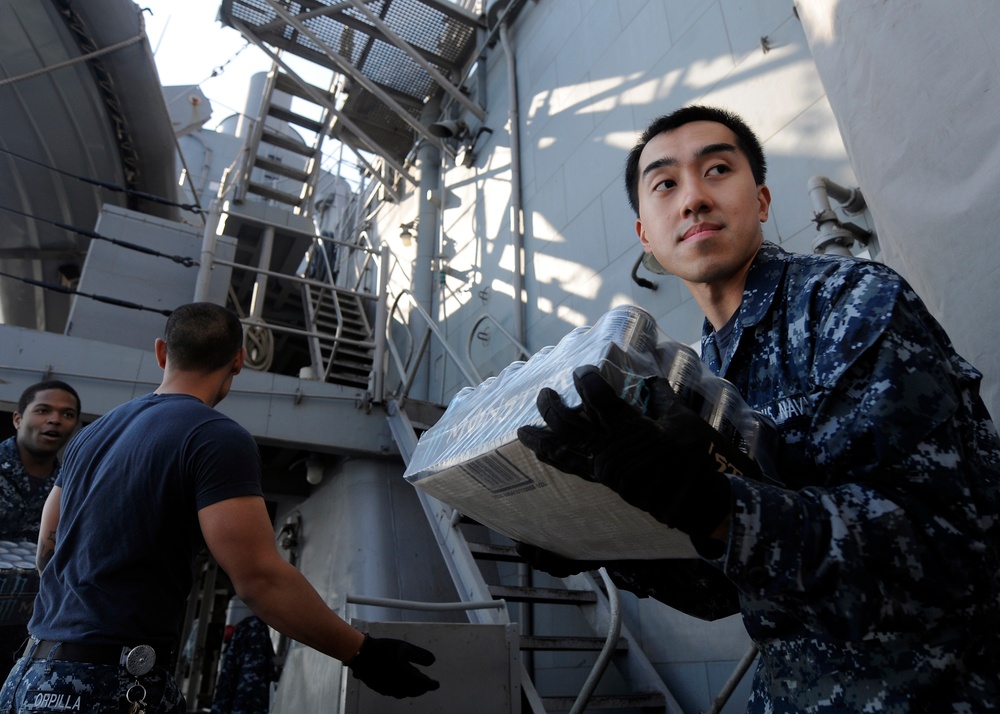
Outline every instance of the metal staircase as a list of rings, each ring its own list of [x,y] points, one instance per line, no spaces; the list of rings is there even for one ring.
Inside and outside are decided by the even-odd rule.
[[[334,95],[330,91],[304,85],[284,72],[275,64],[268,76],[263,93],[260,111],[247,145],[234,202],[242,203],[250,193],[289,207],[294,214],[307,215],[311,207],[320,169],[324,139],[329,133],[333,118],[330,108]],[[313,139],[307,142],[290,133],[280,131],[287,125],[302,129]],[[293,110],[292,99],[297,105]]]
[[[337,284],[329,257],[323,252],[323,269],[313,273],[287,269],[296,256],[317,250],[317,237],[309,215],[318,174],[321,145],[330,119],[331,94],[324,92],[322,102],[316,101],[316,87],[304,87],[275,67],[269,75],[259,119],[245,149],[245,157],[223,228],[255,248],[241,265],[249,267],[238,295],[254,294],[249,319],[264,328],[305,339],[315,378],[369,392],[374,402],[385,404],[390,428],[404,461],[408,463],[418,440],[418,428],[427,429],[436,419],[435,406],[406,398],[415,363],[422,360],[433,324],[428,315],[428,334],[406,366],[395,355],[406,385],[399,396],[390,400],[372,385],[373,376],[382,368],[376,358],[375,334],[386,330],[370,324],[364,302],[374,297]],[[462,603],[491,604],[467,610],[470,623],[508,625],[511,621],[505,604],[523,604],[521,622],[529,622],[534,608],[568,608],[572,616],[543,619],[571,623],[566,632],[533,632],[530,623],[519,639],[521,711],[539,714],[609,710],[655,714],[682,714],[682,709],[623,621],[617,591],[607,574],[582,573],[537,585],[546,575],[532,573],[518,556],[511,542],[451,508],[417,489],[418,495]],[[280,325],[266,318],[263,296],[277,294],[281,276],[297,275],[300,324]],[[321,118],[313,120],[275,101],[280,92],[315,104]],[[574,661],[561,673],[549,676],[555,668],[537,668],[532,662],[555,653],[574,653]],[[316,136],[312,144],[293,141],[267,118],[300,126]],[[595,693],[612,663],[619,677]],[[580,667],[580,661],[593,661],[590,669]],[[248,195],[260,196],[264,201],[245,200]],[[516,577],[511,578],[513,564],[518,564]],[[302,161],[287,160],[289,154]]]
[[[463,517],[459,512],[418,490],[418,494],[462,602],[495,600],[532,605],[564,606],[578,610],[593,632],[582,637],[579,632],[557,635],[522,634],[520,640],[522,655],[521,686],[525,712],[536,714],[565,711],[576,712],[608,710],[672,714],[682,714],[680,706],[622,621],[615,587],[603,572],[600,583],[592,574],[584,573],[562,578],[560,587],[535,587],[530,583],[512,586],[499,583],[495,564],[522,562],[511,543],[496,543],[504,538]],[[573,652],[592,657],[594,652],[600,652],[593,669],[580,691],[563,695],[539,695],[530,671],[531,653]],[[404,461],[408,462],[416,446],[418,435],[405,409],[400,409],[396,400],[387,403],[389,424]],[[626,686],[627,693],[598,695],[592,693],[610,661],[614,664]],[[505,610],[478,609],[469,611],[470,622],[501,624],[507,616]]]
[[[310,282],[302,286],[307,323],[312,334],[310,338],[310,351],[313,365],[318,377],[325,381],[367,389],[373,365],[373,351],[372,330],[360,296],[352,291]]]

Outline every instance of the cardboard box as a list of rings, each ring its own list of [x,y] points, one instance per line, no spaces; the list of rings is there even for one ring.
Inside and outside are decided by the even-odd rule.
[[[404,476],[418,488],[502,534],[573,559],[645,559],[697,557],[687,535],[663,525],[646,512],[627,503],[609,488],[543,464],[516,439],[517,428],[526,424],[545,425],[535,405],[538,392],[543,386],[555,389],[569,406],[581,403],[572,381],[573,370],[580,365],[594,364],[625,399],[641,408],[643,380],[650,377],[672,379],[678,393],[695,386],[710,416],[712,397],[703,386],[719,380],[704,369],[693,350],[663,335],[647,312],[633,306],[624,306],[607,313],[593,327],[574,330],[556,346],[543,349],[526,362],[517,362],[477,387],[464,390],[455,396],[441,420],[421,437]],[[664,471],[649,478],[669,478],[669,465],[664,463]],[[729,418],[741,413],[730,409]]]

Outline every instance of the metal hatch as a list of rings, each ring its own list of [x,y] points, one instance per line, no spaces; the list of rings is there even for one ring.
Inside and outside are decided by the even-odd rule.
[[[485,113],[458,87],[477,48],[477,30],[485,26],[481,17],[448,0],[345,0],[301,0],[297,2],[276,2],[272,0],[222,0],[219,16],[222,22],[234,28],[262,49],[273,48],[299,56],[343,75],[342,104],[337,107],[331,136],[356,149],[363,149],[401,164],[419,135],[438,145],[439,139],[426,133],[420,125],[420,113],[427,98],[444,91],[482,118]]]

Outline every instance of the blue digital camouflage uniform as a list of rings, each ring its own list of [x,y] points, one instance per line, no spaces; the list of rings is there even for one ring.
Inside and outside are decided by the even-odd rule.
[[[55,461],[52,473],[42,482],[28,474],[24,469],[16,443],[16,437],[11,437],[0,444],[0,540],[37,543],[41,512],[46,498],[54,483],[59,470],[59,462]],[[5,677],[25,644],[27,637],[26,619],[20,622],[7,622],[0,624],[0,676]],[[6,590],[1,584],[0,590]]]
[[[167,667],[158,665],[141,677],[141,685],[137,686],[137,680],[127,673],[124,666],[79,663],[59,660],[56,650],[45,659],[20,658],[0,691],[0,700],[11,703],[11,712],[27,713],[79,712],[85,714],[109,714],[115,712],[130,712],[131,703],[140,699],[146,703],[146,711],[161,714],[184,714],[186,710],[185,702],[171,672]]]
[[[761,651],[748,712],[940,711],[977,712],[1000,708],[1000,620],[998,547],[1000,524],[1000,439],[977,392],[981,375],[954,351],[947,336],[904,280],[884,265],[855,259],[791,254],[765,242],[748,273],[743,300],[727,353],[720,356],[707,321],[702,340],[703,362],[735,385],[752,407],[773,417],[781,434],[778,472],[788,489],[731,476],[734,506],[726,552],[714,561],[738,587],[745,626]]]
[[[245,618],[238,624],[224,653],[222,663],[213,698],[212,714],[268,714],[271,682],[275,680],[274,655],[269,628],[259,617],[251,616]]]
[[[52,473],[41,486],[35,486],[33,481],[38,481],[27,474],[22,464],[16,443],[16,437],[12,437],[0,443],[0,540],[37,542],[42,507],[59,471],[58,461],[56,462]]]

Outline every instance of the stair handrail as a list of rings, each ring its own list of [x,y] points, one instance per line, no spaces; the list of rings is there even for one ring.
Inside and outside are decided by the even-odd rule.
[[[403,380],[396,400],[400,406],[404,403],[416,374],[416,369],[425,354],[429,335],[434,335],[447,355],[455,365],[469,386],[474,386],[483,381],[473,367],[473,374],[463,364],[460,357],[449,344],[431,317],[419,303],[410,290],[404,289],[396,296],[388,313],[389,322],[403,299],[408,298],[410,302],[411,315],[416,314],[423,320],[427,327],[422,343],[416,354],[413,353],[411,340],[410,350],[407,356],[408,367],[401,358],[395,342],[387,328],[385,336],[387,347]],[[380,402],[385,402],[385,394],[372,395]],[[409,332],[411,323],[404,322]]]
[[[361,265],[357,269],[358,274],[352,289],[356,291],[360,291],[362,281],[368,273],[369,264],[374,260],[375,256],[380,255],[380,251],[376,250],[372,245],[366,230],[359,231],[357,242],[357,249],[365,254],[365,258]]]
[[[605,567],[600,567],[598,572],[606,588],[610,611],[610,624],[607,636],[601,651],[570,710],[570,714],[582,714],[593,693],[611,662],[622,629],[622,612],[619,593]]]
[[[230,182],[230,177],[234,176],[237,168],[242,162],[244,157],[249,151],[249,146],[245,141],[232,163],[223,170],[218,191],[210,203],[208,216],[202,229],[202,247],[193,300],[199,302],[207,299],[211,276],[212,267],[219,261],[215,256],[218,240],[217,232],[221,221],[226,197],[238,187],[239,181],[238,176]]]
[[[475,321],[470,329],[466,347],[466,357],[470,365],[474,365],[471,353],[473,340],[477,333],[477,328],[483,321],[487,320],[491,321],[498,330],[507,338],[510,343],[518,349],[518,359],[528,359],[531,355],[527,347],[521,343],[508,331],[503,326],[494,316],[488,313],[484,313]]]
[[[619,663],[619,670],[624,666],[622,673],[626,680],[643,690],[658,693],[664,698],[665,714],[683,714],[683,709],[646,655],[642,647],[637,645],[634,649],[630,648],[630,655]],[[607,595],[600,589],[590,571],[564,577],[562,581],[572,588],[592,590],[598,597],[598,607],[590,610],[583,610],[584,615],[596,633],[605,627],[610,630],[614,626],[611,600],[613,587],[616,598],[618,590],[606,580]],[[619,625],[619,635],[624,637],[630,642],[639,642],[622,618]],[[606,574],[601,573],[602,581]]]
[[[388,316],[394,315],[403,297],[410,298],[412,310],[424,320],[428,328],[416,355],[410,352],[411,365],[407,369],[386,329],[387,345],[399,372],[404,378],[400,391],[387,405],[390,416],[390,425],[406,464],[416,446],[416,434],[402,409],[418,365],[426,348],[427,336],[433,334],[472,387],[479,383],[462,364],[428,314],[408,290],[403,290],[394,300]],[[468,570],[454,555],[457,544],[449,541],[454,537],[465,538],[456,534],[455,519],[457,511],[418,489],[418,495],[443,553],[453,552],[452,558],[445,559],[456,585],[464,582],[470,591],[459,595],[482,600],[483,586],[482,577],[459,571]],[[622,630],[622,613],[618,591],[603,567],[599,572],[604,581],[608,606],[608,632],[604,646],[574,703],[570,714],[582,712],[609,665]],[[661,682],[659,691],[664,696],[668,713],[673,714],[681,711],[676,701]],[[532,688],[529,694],[529,701],[534,712],[544,712],[537,694]],[[592,578],[582,579],[580,575],[571,577],[588,589],[600,594]],[[503,333],[527,356],[527,349],[496,322]],[[653,670],[643,654],[643,663],[640,668]],[[522,671],[522,682],[531,682],[528,672]],[[487,314],[476,322],[473,329],[484,319],[496,320]],[[479,374],[470,363],[472,371]],[[405,322],[408,332],[410,324]]]
[[[301,215],[306,216],[311,215],[316,189],[322,169],[322,149],[325,139],[332,131],[336,116],[326,105],[322,105],[322,117],[323,129],[317,134],[313,144],[313,154],[310,158],[309,171],[309,176],[305,184]],[[334,74],[331,84],[331,90],[337,74]]]
[[[266,79],[265,86],[261,95],[261,103],[257,109],[258,117],[250,119],[253,123],[252,128],[243,145],[247,150],[243,157],[242,165],[236,180],[237,189],[232,200],[240,204],[245,200],[251,179],[256,153],[262,137],[268,108],[265,104],[270,105],[280,67],[274,61]],[[249,147],[253,147],[252,152]]]
[[[489,610],[507,611],[507,602],[503,599],[495,599],[471,601],[445,602],[434,602],[355,595],[348,593],[345,598],[345,602],[351,604],[420,611]]]
[[[345,242],[322,236],[314,236],[309,249],[304,257],[298,275],[303,278],[309,272],[308,268],[303,269],[302,265],[314,266],[312,258],[318,253],[321,257],[321,271],[313,277],[326,283],[320,286],[315,305],[308,285],[303,285],[303,302],[307,324],[311,331],[316,332],[316,317],[322,307],[324,291],[329,290],[335,315],[336,327],[332,337],[333,343],[328,360],[324,366],[319,345],[319,337],[310,338],[310,352],[321,381],[327,381],[335,361],[342,337],[344,321],[334,275],[326,248],[326,243],[347,245]]]

